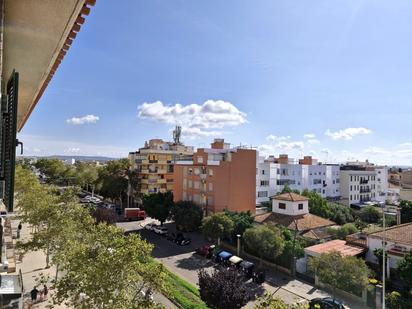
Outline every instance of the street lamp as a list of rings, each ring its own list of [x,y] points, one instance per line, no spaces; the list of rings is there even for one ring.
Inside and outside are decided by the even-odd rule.
[[[241,235],[239,234],[235,235],[237,236],[237,256],[240,256],[240,241]]]
[[[385,204],[382,204],[382,210],[383,218],[382,216],[383,222],[383,228],[382,247],[382,294],[383,294],[382,299],[382,309],[385,309],[386,307],[385,296],[385,290],[386,265],[385,257],[386,243],[386,228],[385,223],[386,225],[385,218]]]

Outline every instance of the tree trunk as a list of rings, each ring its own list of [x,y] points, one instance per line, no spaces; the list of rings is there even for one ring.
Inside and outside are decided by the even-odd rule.
[[[56,281],[57,282],[58,277],[59,265],[58,263],[56,266],[55,282]]]
[[[49,262],[50,258],[50,254],[49,247],[47,247],[46,252],[46,268],[50,268]]]
[[[217,240],[217,245],[220,246],[220,237],[218,237]]]

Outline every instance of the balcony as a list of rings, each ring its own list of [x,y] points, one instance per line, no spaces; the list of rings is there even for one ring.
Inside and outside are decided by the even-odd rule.
[[[391,248],[387,250],[388,254],[397,256],[402,257],[403,257],[409,253],[409,250],[405,247],[395,245]]]
[[[361,193],[370,193],[371,191],[369,188],[363,189],[361,187],[360,192]]]
[[[360,182],[360,184],[368,184],[369,182],[369,180],[363,179],[361,179]]]
[[[157,183],[161,184],[165,184],[167,182],[166,179],[163,178],[162,180],[161,178],[157,180]]]
[[[166,174],[167,172],[167,170],[165,169],[160,169],[156,170],[156,173],[161,174]]]

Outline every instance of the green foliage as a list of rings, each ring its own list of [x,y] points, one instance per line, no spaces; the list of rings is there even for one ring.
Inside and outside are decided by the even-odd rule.
[[[399,206],[401,209],[401,223],[405,223],[412,222],[412,203],[411,201],[401,200]]]
[[[408,289],[412,289],[412,251],[411,251],[401,259],[398,263],[398,271],[404,283],[408,288]]]
[[[231,235],[234,229],[234,224],[230,217],[226,214],[222,212],[223,213],[217,213],[207,217],[203,218],[202,223],[202,232],[204,236],[209,237],[213,239],[218,239],[222,237],[227,237]]]
[[[412,308],[412,300],[404,297],[398,292],[397,291],[393,291],[390,293],[386,294],[386,302],[387,306],[391,309],[408,309]]]
[[[328,207],[332,214],[328,219],[329,219],[335,222],[339,225],[341,225],[355,221],[354,220],[354,218],[349,207],[335,203],[327,203]]]
[[[82,187],[84,187],[88,189],[89,185],[90,185],[94,186],[97,182],[99,176],[98,169],[95,165],[90,164],[82,162],[76,162],[73,169],[72,174],[76,184]]]
[[[105,197],[114,200],[123,201],[127,194],[128,186],[128,178],[127,178],[129,167],[129,161],[126,159],[120,159],[122,160],[110,161],[103,167],[98,170],[98,178],[96,182],[99,193]]]
[[[160,221],[162,225],[169,218],[174,204],[173,201],[173,195],[171,191],[164,193],[160,193],[160,192],[144,196],[143,199],[143,206],[147,214],[147,215]]]
[[[194,231],[198,229],[201,225],[203,216],[203,210],[198,205],[191,201],[180,201],[175,203],[173,207],[171,212],[173,219],[176,223],[176,227],[180,230],[190,231]]]
[[[172,300],[183,308],[194,309],[206,309],[208,308],[202,300],[198,289],[186,281],[177,276],[166,269],[164,269],[165,275],[165,287],[163,291],[163,294]]]
[[[264,257],[269,260],[273,260],[277,257],[283,252],[285,244],[282,233],[278,227],[265,225],[260,225],[260,226],[252,228],[247,229],[244,234],[243,238],[246,246],[249,251],[259,257],[261,261]]]
[[[254,309],[303,309],[308,308],[308,306],[304,304],[289,305],[279,298],[275,297],[274,295],[267,292],[262,296],[258,298],[257,297],[256,303],[254,307]]]
[[[315,215],[322,216],[320,217],[326,218],[330,218],[334,215],[332,211],[328,206],[326,199],[322,198],[322,196],[315,192],[310,191],[306,188],[302,193],[302,195],[308,198],[309,198],[309,212]]]
[[[274,261],[277,264],[290,269],[294,255],[298,259],[304,256],[304,249],[306,246],[306,242],[304,238],[296,234],[295,236],[295,231],[292,231],[285,227],[280,225],[276,226],[282,231],[282,236],[284,240],[284,248],[282,252]]]
[[[333,294],[335,294],[335,289],[338,288],[358,295],[368,284],[368,278],[370,271],[364,261],[355,257],[347,256],[342,256],[339,252],[335,251],[334,252],[321,254],[320,256],[312,257],[309,261],[309,269],[318,276],[319,280],[323,283],[330,285],[333,290]]]
[[[280,194],[287,193],[293,193],[300,194],[300,191],[295,189],[293,191],[288,184],[285,184],[283,189],[280,193]]]
[[[198,273],[199,279],[199,289],[201,298],[210,308],[217,309],[240,309],[249,301],[249,293],[245,283],[242,277],[238,275],[237,271],[232,269],[223,269],[221,270],[215,270],[210,274],[204,270],[200,270]]]
[[[370,223],[377,223],[381,217],[381,214],[377,208],[373,206],[369,205],[368,205],[361,210],[359,215],[361,219],[365,222]]]
[[[243,235],[245,231],[253,225],[254,219],[251,214],[250,211],[244,212],[233,212],[225,210],[225,214],[230,218],[231,218],[234,224],[234,229],[232,235],[232,236],[235,240],[237,234],[242,235]]]
[[[46,185],[40,185],[33,174],[21,166],[16,167],[16,197],[22,221],[31,225],[34,231],[31,238],[18,245],[25,250],[46,250],[47,265],[51,254],[51,264],[61,269],[61,275],[52,281],[56,291],[51,296],[54,305],[65,303],[70,307],[83,308],[119,309],[136,308],[158,308],[149,298],[142,295],[141,291],[163,290],[164,274],[161,264],[153,263],[151,256],[152,246],[135,234],[125,237],[121,229],[105,224],[97,224],[86,209],[77,203],[76,194],[76,189],[67,189],[61,195],[59,190]]]
[[[54,159],[42,158],[37,160],[37,161],[34,165],[39,171],[42,174],[47,177],[47,182],[54,184],[60,184],[67,183],[67,177],[69,172],[69,168],[59,159]]]
[[[328,228],[328,232],[333,235],[336,240],[336,238],[340,239],[344,239],[349,235],[358,232],[358,230],[355,224],[351,223],[347,223],[343,225],[343,226],[335,228],[331,227],[332,228]]]

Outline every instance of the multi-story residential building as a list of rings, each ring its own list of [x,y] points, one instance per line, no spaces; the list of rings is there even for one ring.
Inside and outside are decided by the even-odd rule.
[[[343,201],[349,205],[353,204],[357,204],[366,202],[376,200],[377,195],[376,184],[376,171],[374,166],[368,165],[345,165],[341,166],[340,173],[340,181],[342,201]]]
[[[215,139],[210,148],[199,148],[193,155],[193,159],[189,161],[177,161],[174,170],[174,201],[187,200],[193,201],[198,204],[204,209],[205,215],[211,213],[223,211],[225,209],[232,211],[248,211],[255,212],[256,190],[255,179],[256,159],[256,150],[243,148],[239,147],[235,148],[230,148],[230,144],[225,143],[223,139]]]
[[[340,196],[339,181],[339,165],[321,164],[311,157],[307,156],[298,161],[290,158],[286,155],[281,155],[277,158],[271,156],[266,159],[259,157],[256,173],[256,193],[257,191],[256,203],[259,204],[266,201],[269,201],[269,197],[282,191],[287,184],[293,190],[297,190],[302,191],[306,189],[316,192],[326,198],[337,198]]]
[[[191,159],[193,154],[193,147],[186,146],[182,144],[173,142],[166,142],[160,139],[151,139],[141,148],[138,151],[129,153],[129,158],[131,169],[138,172],[139,183],[137,188],[130,188],[135,192],[142,195],[160,192],[173,191],[174,179],[173,175],[175,163],[180,160]]]

